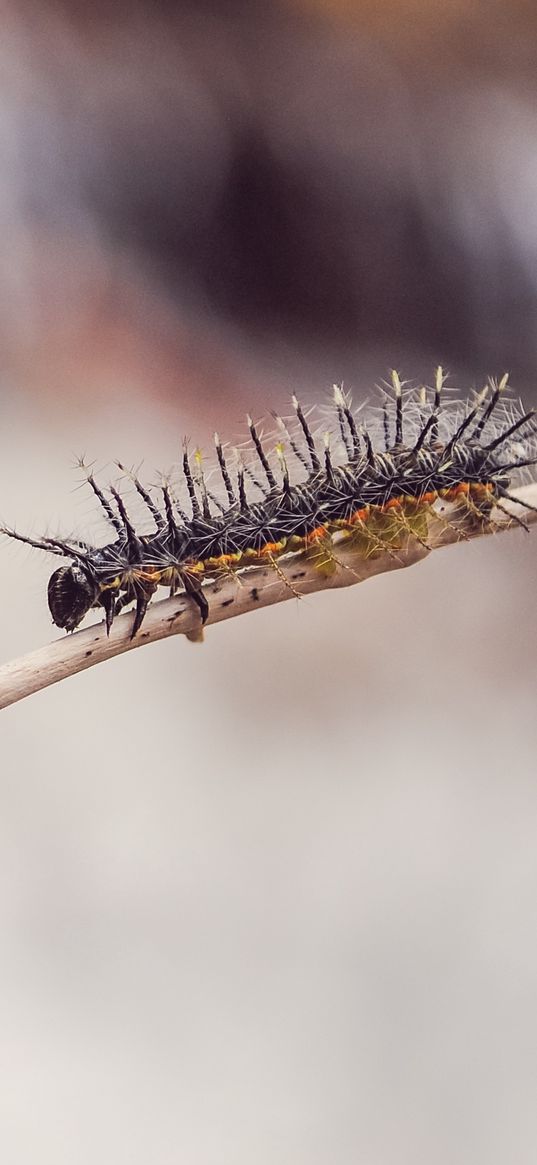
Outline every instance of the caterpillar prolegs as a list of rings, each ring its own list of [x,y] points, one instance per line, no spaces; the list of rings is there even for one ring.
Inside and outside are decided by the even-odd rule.
[[[241,453],[229,454],[215,433],[215,469],[221,484],[214,493],[199,450],[192,457],[184,444],[180,473],[186,503],[179,502],[168,478],[152,489],[145,487],[136,474],[128,474],[151,527],[149,533],[137,531],[117,484],[102,488],[90,470],[84,473],[110,529],[111,539],[103,545],[51,537],[34,539],[7,528],[2,533],[68,561],[53,572],[48,585],[48,604],[55,625],[73,632],[92,608],[102,608],[108,633],[119,610],[134,604],[132,638],[139,630],[152,597],[162,587],[186,593],[196,603],[202,625],[208,616],[207,584],[228,572],[239,576],[248,567],[269,563],[278,573],[282,559],[293,552],[313,554],[322,570],[337,562],[337,546],[341,540],[353,541],[357,554],[396,553],[402,537],[411,536],[427,545],[427,515],[443,500],[463,507],[470,521],[490,524],[492,510],[511,500],[512,479],[537,462],[537,432],[533,411],[525,412],[507,395],[507,376],[465,400],[449,398],[441,368],[437,370],[433,388],[409,388],[394,371],[380,407],[354,412],[347,396],[335,386],[331,411],[319,434],[296,397],[290,422],[275,415],[276,435],[267,440],[248,416],[249,444]]]

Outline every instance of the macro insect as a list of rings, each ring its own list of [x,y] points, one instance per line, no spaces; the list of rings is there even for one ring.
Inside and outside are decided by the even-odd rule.
[[[178,502],[167,479],[161,482],[159,502],[134,473],[129,475],[154,529],[143,535],[136,530],[119,489],[111,484],[106,492],[88,470],[85,475],[114,537],[100,548],[84,541],[45,537],[37,540],[5,527],[1,533],[68,561],[53,572],[48,585],[48,604],[55,625],[73,632],[93,607],[103,611],[108,634],[117,613],[133,603],[135,608],[131,637],[139,631],[150,601],[160,586],[186,593],[196,603],[202,625],[208,617],[207,584],[221,575],[268,562],[278,571],[280,561],[288,554],[322,549],[323,556],[337,562],[335,542],[353,538],[363,553],[373,554],[392,547],[403,533],[423,539],[423,516],[440,500],[462,504],[472,520],[489,524],[492,510],[509,499],[513,475],[536,462],[534,411],[524,412],[505,396],[507,378],[489,384],[469,401],[452,401],[445,396],[443,370],[438,368],[433,389],[408,390],[392,372],[392,391],[364,422],[340,388],[334,387],[332,427],[318,439],[299,401],[293,397],[294,423],[275,416],[277,438],[268,452],[256,424],[248,417],[250,459],[236,455],[234,467],[215,433],[216,462],[223,489],[221,499],[210,492],[199,451],[192,460],[185,445],[180,469],[188,500],[188,510]]]

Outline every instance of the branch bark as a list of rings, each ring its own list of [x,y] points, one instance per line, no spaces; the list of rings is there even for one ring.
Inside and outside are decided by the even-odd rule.
[[[226,576],[206,586],[209,605],[208,626],[253,610],[319,591],[352,585],[381,573],[410,566],[426,557],[431,551],[450,544],[496,531],[514,528],[517,518],[528,524],[537,521],[537,511],[527,510],[520,504],[504,502],[505,510],[494,510],[491,524],[484,524],[463,505],[437,504],[427,515],[426,538],[402,529],[402,537],[387,550],[378,547],[366,555],[344,541],[336,542],[332,560],[322,559],[322,551],[291,554],[279,560],[276,568],[272,565],[249,567],[238,576]],[[141,629],[134,640],[130,639],[133,615],[130,611],[116,618],[109,638],[102,622],[62,638],[0,668],[0,708],[4,708],[48,686],[113,657],[176,634],[183,634],[192,639],[200,638],[199,610],[183,593],[174,598],[156,602],[150,606]],[[519,500],[537,508],[537,482],[512,492]]]

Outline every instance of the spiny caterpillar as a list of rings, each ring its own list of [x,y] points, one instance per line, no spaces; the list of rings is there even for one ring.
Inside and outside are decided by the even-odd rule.
[[[445,376],[439,367],[433,388],[408,389],[394,371],[391,388],[380,409],[371,409],[366,420],[352,410],[348,397],[335,385],[332,420],[334,432],[326,431],[321,442],[314,434],[300,402],[293,396],[294,421],[289,424],[274,414],[279,436],[268,455],[257,425],[248,417],[250,440],[248,457],[238,454],[233,469],[219,438],[215,433],[217,469],[223,484],[223,501],[211,493],[198,450],[192,463],[185,443],[181,469],[189,500],[189,513],[177,502],[168,479],[161,482],[159,503],[134,474],[128,475],[154,526],[150,533],[137,533],[118,487],[101,488],[89,470],[85,476],[115,536],[100,548],[83,541],[44,537],[40,541],[3,528],[7,536],[71,561],[53,572],[48,585],[48,605],[55,625],[73,632],[92,607],[103,608],[108,634],[116,614],[132,602],[135,607],[131,638],[140,630],[149,602],[159,587],[187,593],[197,605],[202,625],[208,617],[207,583],[228,572],[239,575],[247,567],[270,563],[280,574],[283,556],[299,552],[318,553],[324,563],[334,561],[340,539],[350,540],[363,555],[392,551],[402,530],[426,544],[428,512],[439,502],[457,502],[479,523],[490,524],[492,510],[510,497],[512,474],[536,463],[534,411],[524,412],[505,396],[507,377],[489,384],[467,401],[449,400],[444,391]],[[292,480],[288,457],[298,471],[298,481]]]

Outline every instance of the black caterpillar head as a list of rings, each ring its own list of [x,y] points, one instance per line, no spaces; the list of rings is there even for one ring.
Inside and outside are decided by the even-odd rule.
[[[77,562],[68,566],[61,567],[52,574],[48,586],[48,602],[53,621],[55,625],[68,631],[74,631],[94,604],[98,594],[98,587],[96,582],[90,574]]]

